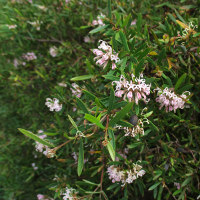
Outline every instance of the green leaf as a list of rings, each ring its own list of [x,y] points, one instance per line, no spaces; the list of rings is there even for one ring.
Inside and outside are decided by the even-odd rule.
[[[84,182],[90,184],[90,185],[94,185],[98,186],[100,184],[94,183],[93,182],[83,179]]]
[[[114,91],[112,87],[110,91],[109,104],[108,108],[108,112],[109,114],[111,110],[112,110],[115,99]]]
[[[108,142],[107,147],[108,150],[112,160],[115,161],[115,152],[113,147],[110,142]]]
[[[170,19],[176,24],[177,23],[176,20],[172,14],[169,13],[167,14]]]
[[[148,189],[149,191],[154,190],[157,186],[161,184],[160,182],[158,183],[156,183],[153,185]]]
[[[78,176],[80,176],[82,172],[84,164],[84,152],[83,141],[81,137],[80,142],[79,150],[78,163],[78,169],[77,167]]]
[[[117,42],[115,38],[116,37],[116,33],[114,33],[114,35],[112,37],[112,46],[113,48],[117,53],[118,49]]]
[[[96,106],[97,104],[100,108],[105,109],[106,109],[106,108],[102,102],[96,97],[95,100]]]
[[[184,81],[185,81],[187,74],[186,73],[182,75],[178,80],[175,86],[175,91],[177,91],[177,90]]]
[[[133,102],[129,103],[127,103],[127,104],[122,110],[118,112],[114,118],[110,121],[109,126],[113,127],[113,126],[117,124],[117,122],[125,116],[131,109],[133,105]]]
[[[18,128],[19,131],[28,137],[40,143],[49,147],[53,147],[55,146],[51,143],[43,139],[42,139],[36,135],[31,132],[24,129]]]
[[[70,121],[76,130],[78,131],[78,128],[76,124],[73,119],[72,119],[70,115],[68,115],[68,117]]]
[[[138,33],[139,32],[141,32],[142,24],[142,14],[140,13],[139,12],[137,21],[136,24]]]
[[[78,98],[76,98],[78,107],[83,110],[84,113],[89,113],[89,112],[86,106],[82,100]]]
[[[158,127],[153,124],[154,123],[149,120],[150,125],[154,131],[159,132],[159,131]]]
[[[109,25],[103,25],[105,26],[100,26],[90,31],[89,33],[92,34],[99,32],[107,28]]]
[[[131,51],[130,50],[128,46],[127,41],[125,34],[121,31],[119,31],[120,37],[125,50],[127,51]]]
[[[121,79],[118,77],[116,77],[112,75],[103,75],[104,78],[110,80],[115,81],[119,81]]]
[[[181,193],[182,190],[180,189],[178,190],[176,190],[173,194],[174,196],[180,193]]]
[[[141,142],[134,142],[133,144],[127,145],[129,149],[135,148],[136,147],[142,144]]]
[[[83,76],[79,76],[69,79],[72,81],[80,81],[90,79],[96,77],[93,75],[81,75]]]
[[[97,97],[88,91],[87,90],[83,90],[83,91],[91,100],[95,101],[95,97],[96,99]]]
[[[147,118],[152,115],[153,111],[151,111],[147,113],[143,116],[146,118]]]
[[[120,120],[120,122],[119,120],[117,124],[122,126],[125,127],[132,127],[134,126],[130,123],[124,120]]]
[[[99,120],[95,117],[89,114],[85,114],[85,119],[95,124],[99,127],[103,129],[105,129],[105,128]]]
[[[189,181],[190,183],[192,179],[192,177],[189,177],[185,179],[185,180],[181,185],[181,187],[183,187],[187,185],[188,185]]]
[[[112,19],[111,18],[112,15],[111,14],[111,0],[108,0],[108,18]]]
[[[157,200],[161,200],[162,197],[163,187],[164,186],[160,185],[158,194],[157,199]]]
[[[108,129],[109,138],[112,139],[110,141],[112,145],[114,150],[116,149],[115,136],[113,130]]]
[[[115,188],[120,186],[119,183],[114,183],[114,184],[109,186],[107,189],[107,190],[111,190]]]

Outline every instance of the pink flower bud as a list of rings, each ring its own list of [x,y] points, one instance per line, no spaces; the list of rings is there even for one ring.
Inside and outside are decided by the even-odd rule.
[[[114,63],[112,63],[112,69],[114,70],[116,68],[116,64]]]
[[[138,92],[137,93],[137,97],[139,101],[142,97],[140,93]],[[146,97],[146,96],[145,95],[145,97]]]
[[[115,96],[119,97],[123,97],[122,96],[124,92],[123,90],[120,90],[116,92],[115,95]]]
[[[127,95],[127,98],[131,99],[133,96],[133,95],[132,91],[129,91]]]

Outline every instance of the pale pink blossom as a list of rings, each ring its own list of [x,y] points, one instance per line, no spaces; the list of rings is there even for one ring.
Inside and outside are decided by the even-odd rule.
[[[72,83],[72,87],[74,87],[69,89],[72,91],[72,95],[77,97],[80,98],[82,94],[82,90],[80,88],[76,83]]]
[[[49,107],[50,111],[54,111],[54,109],[57,113],[58,112],[62,109],[62,104],[59,104],[59,100],[55,98],[52,99],[48,98],[47,97],[45,105],[48,107]]]
[[[101,12],[101,14],[97,16],[97,20],[93,20],[92,23],[93,26],[99,25],[100,26],[104,26],[105,24],[103,22],[104,17],[105,19],[105,14],[104,16]]]
[[[32,163],[32,166],[34,170],[37,170],[38,168],[35,163]]]
[[[189,96],[190,94],[190,92],[186,91],[182,94],[180,95],[175,94],[175,92],[173,90],[166,87],[164,90],[159,89],[161,88],[154,89],[158,91],[157,93],[158,97],[156,98],[156,102],[160,103],[160,105],[159,109],[162,109],[162,107],[165,107],[165,111],[168,112],[172,111],[176,112],[176,111],[178,108],[183,109],[185,105],[185,101],[186,103],[188,96],[187,98],[186,92]]]
[[[113,81],[112,84],[116,86],[115,95],[115,96],[119,97],[123,97],[121,96],[124,95],[123,100],[128,99],[129,102],[134,101],[137,105],[139,100],[143,100],[146,103],[148,103],[149,99],[146,99],[146,95],[148,95],[150,94],[150,90],[151,84],[146,84],[142,74],[137,79],[132,73],[132,79],[131,81],[127,81],[125,77],[122,75],[120,76],[120,80],[118,81]]]
[[[117,54],[113,51],[111,46],[107,44],[108,43],[102,40],[100,40],[100,46],[99,44],[98,49],[93,49],[93,53],[97,56],[93,59],[97,62],[95,63],[98,64],[104,67],[102,68],[104,68],[107,66],[109,59],[112,63],[112,69],[114,70],[116,67],[116,63],[117,63],[121,60],[118,58],[118,54]]]
[[[28,61],[31,61],[37,59],[37,57],[34,52],[29,52],[27,53],[22,55],[22,59],[23,58]]]
[[[111,179],[113,183],[117,182],[121,182],[123,187],[126,183],[130,184],[131,183],[139,177],[142,177],[145,173],[144,169],[143,171],[141,165],[135,164],[133,162],[133,166],[132,168],[128,170],[120,169],[120,167],[115,167],[117,166],[112,165],[109,167],[108,167],[107,171],[109,178],[110,179]]]
[[[63,195],[63,200],[73,200],[74,199],[73,194],[75,193],[75,189],[66,187],[65,189],[65,193],[61,194]]]
[[[49,51],[49,52],[52,57],[56,57],[58,52],[58,49],[54,46],[50,48]]]

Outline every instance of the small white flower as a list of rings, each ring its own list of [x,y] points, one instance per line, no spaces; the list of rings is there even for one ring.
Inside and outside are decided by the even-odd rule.
[[[62,83],[58,83],[59,86],[63,87],[67,87],[67,84],[60,82]]]
[[[66,187],[65,192],[65,193],[61,194],[65,196],[63,196],[63,200],[73,200],[74,198],[73,199],[73,194],[75,190],[72,188],[70,188]]]
[[[55,98],[53,98],[53,101],[51,98],[47,98],[46,101],[45,105],[50,108],[50,111],[54,111],[54,109],[57,113],[58,112],[62,109],[62,104],[59,104],[59,100]]]
[[[16,25],[8,25],[6,26],[10,29],[14,29],[18,26]]]
[[[52,57],[56,57],[57,55],[58,50],[57,47],[54,46],[50,48],[49,52]]]

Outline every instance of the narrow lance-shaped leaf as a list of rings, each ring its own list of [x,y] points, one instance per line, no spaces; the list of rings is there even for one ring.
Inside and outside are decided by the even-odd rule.
[[[115,152],[113,147],[111,143],[109,142],[108,141],[107,147],[112,160],[115,161]]]
[[[114,118],[110,121],[109,126],[113,127],[116,123],[126,115],[131,109],[133,105],[133,102],[129,103],[127,103],[127,104],[122,110],[118,112]]]
[[[76,98],[78,107],[83,110],[84,113],[89,113],[89,112],[86,106],[82,100],[78,98]]]
[[[99,127],[103,129],[105,129],[105,128],[99,120],[95,117],[89,114],[85,114],[85,119],[95,124]]]
[[[161,184],[159,181],[158,183],[156,183],[153,185],[148,189],[149,191],[154,190],[157,186]]]
[[[119,31],[119,34],[123,45],[125,50],[127,51],[131,51],[130,50],[128,46],[127,40],[125,34],[121,31]]]
[[[180,87],[182,83],[184,83],[185,80],[187,75],[186,73],[182,75],[178,80],[175,86],[175,91]]]
[[[55,146],[51,143],[43,139],[42,139],[36,135],[31,132],[24,129],[18,128],[19,131],[28,137],[40,143],[49,147],[53,147]]]
[[[76,124],[73,119],[72,119],[70,115],[68,115],[68,117],[70,121],[76,130],[78,130],[78,128]]]
[[[81,137],[80,142],[79,150],[78,163],[78,169],[77,167],[78,176],[80,176],[82,172],[84,164],[84,152],[83,141]]]
[[[89,33],[92,34],[99,32],[107,28],[109,26],[107,25],[103,25],[105,26],[100,26],[90,31]]]
[[[88,74],[90,75],[85,75],[74,77],[69,80],[73,81],[80,81],[89,79],[94,78],[94,75]]]

